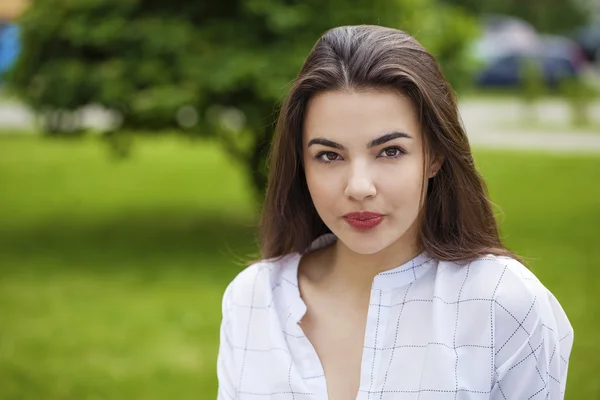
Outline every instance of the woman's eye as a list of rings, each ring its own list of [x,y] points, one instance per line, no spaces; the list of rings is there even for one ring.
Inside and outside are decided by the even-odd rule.
[[[333,152],[323,152],[319,154],[318,153],[317,158],[321,161],[326,162],[330,162],[335,161],[339,159],[339,155],[337,153]]]
[[[385,148],[380,154],[384,157],[387,158],[393,158],[401,156],[404,153],[400,148],[396,147]]]

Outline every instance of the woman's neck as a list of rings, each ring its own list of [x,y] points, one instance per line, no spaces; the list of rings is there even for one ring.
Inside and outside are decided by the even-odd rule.
[[[400,266],[410,261],[419,254],[420,248],[416,239],[408,240],[401,238],[398,241],[376,253],[372,254],[360,254],[353,251],[338,239],[332,247],[331,245],[329,262],[330,262],[329,278],[352,291],[360,290],[361,291],[370,290],[373,280],[377,274]]]

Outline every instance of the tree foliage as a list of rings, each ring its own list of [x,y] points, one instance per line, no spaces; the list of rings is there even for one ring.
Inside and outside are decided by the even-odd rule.
[[[569,33],[575,28],[583,24],[589,20],[590,14],[584,5],[587,0],[443,0],[447,3],[459,6],[473,13],[480,14],[484,13],[493,14],[505,14],[521,18],[530,23],[540,32],[555,33]]]
[[[466,41],[473,36],[475,24],[468,15],[448,5],[429,0],[233,0],[208,1],[187,0],[35,0],[21,19],[23,51],[10,78],[13,87],[30,106],[41,114],[61,110],[61,115],[71,119],[69,124],[50,123],[48,129],[74,128],[78,122],[76,111],[92,102],[116,111],[121,117],[120,130],[159,130],[175,128],[196,134],[217,136],[235,157],[245,164],[259,192],[265,186],[264,163],[278,101],[282,98],[314,42],[326,30],[337,25],[358,24],[377,24],[400,28],[414,35],[438,58],[451,81],[457,85],[464,81],[468,63],[465,58]],[[46,119],[60,122],[61,118]]]

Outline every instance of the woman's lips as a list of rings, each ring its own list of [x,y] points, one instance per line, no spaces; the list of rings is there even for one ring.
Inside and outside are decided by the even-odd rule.
[[[366,211],[362,212],[355,212],[349,213],[343,216],[344,220],[354,228],[359,229],[366,230],[371,229],[379,225],[382,221],[384,216],[382,214],[371,212]]]

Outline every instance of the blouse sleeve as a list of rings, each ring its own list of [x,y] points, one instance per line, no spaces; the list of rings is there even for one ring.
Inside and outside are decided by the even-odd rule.
[[[230,286],[225,291],[222,303],[222,319],[220,329],[220,336],[219,349],[217,361],[217,367],[218,389],[217,400],[227,400],[234,399],[236,394],[236,389],[234,373],[235,367],[233,356],[233,349],[231,345],[232,341],[230,316],[231,310],[230,302],[229,298]]]
[[[522,399],[564,399],[569,356],[573,342],[573,330],[561,306],[551,293],[542,291],[520,290],[517,284],[495,300],[495,353],[496,379],[491,392],[491,400]]]

